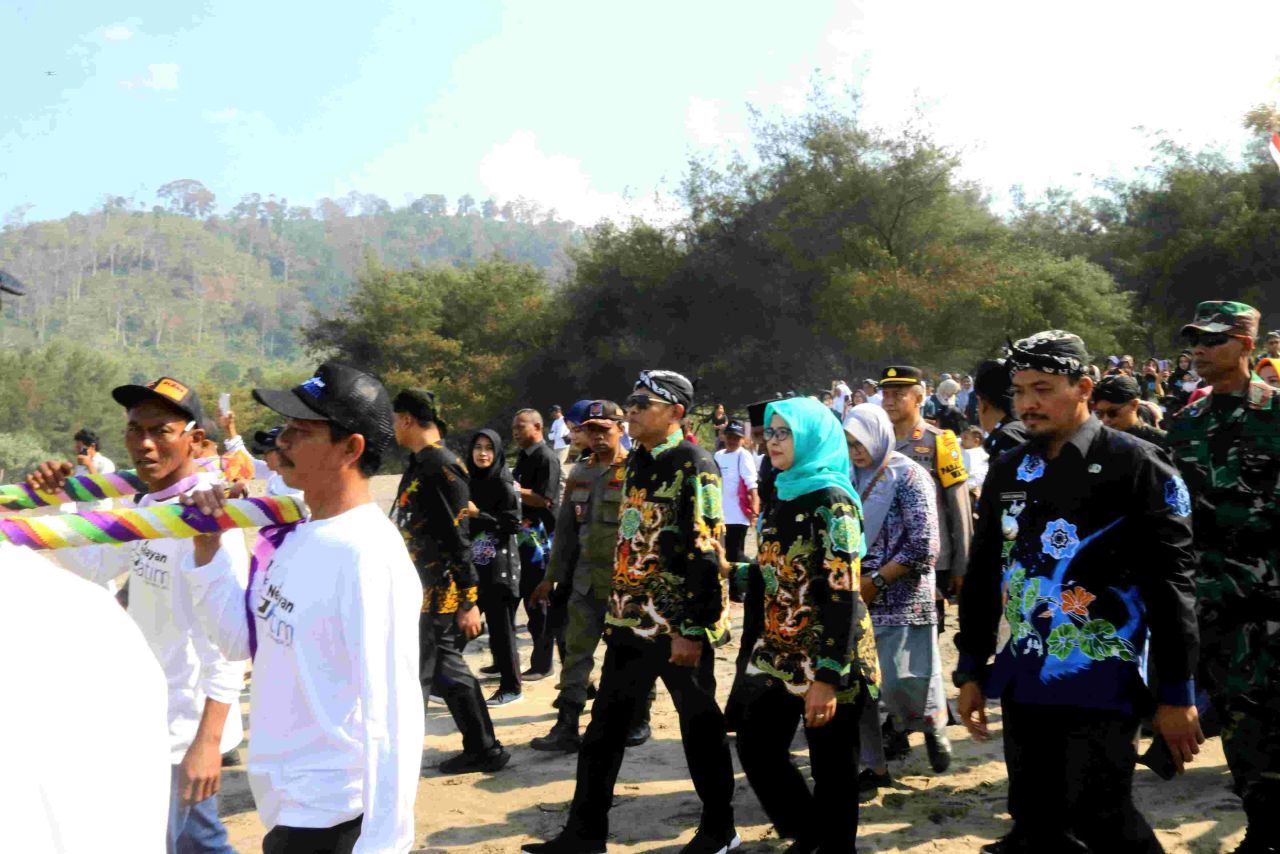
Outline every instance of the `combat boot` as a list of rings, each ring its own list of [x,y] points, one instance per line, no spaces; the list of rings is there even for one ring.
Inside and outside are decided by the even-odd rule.
[[[576,752],[580,749],[582,741],[579,729],[579,719],[584,707],[563,703],[558,711],[557,720],[550,732],[545,737],[535,737],[531,742],[531,747],[536,750],[552,752]]]

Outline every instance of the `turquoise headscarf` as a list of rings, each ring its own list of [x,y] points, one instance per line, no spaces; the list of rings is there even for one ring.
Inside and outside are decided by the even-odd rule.
[[[790,468],[779,473],[775,480],[779,499],[790,500],[826,487],[837,487],[850,495],[854,504],[860,505],[858,494],[851,481],[847,445],[842,424],[834,417],[831,409],[816,400],[797,397],[771,403],[766,408],[763,425],[770,427],[775,413],[781,416],[792,431],[794,448],[793,464]]]

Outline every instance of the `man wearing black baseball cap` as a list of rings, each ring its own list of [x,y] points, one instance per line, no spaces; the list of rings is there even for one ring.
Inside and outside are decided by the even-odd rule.
[[[225,433],[225,456],[229,457],[242,451],[250,454],[254,468],[253,479],[268,481],[265,492],[266,496],[290,495],[302,495],[302,490],[288,486],[280,473],[280,459],[278,454],[277,439],[284,428],[279,426],[263,431],[255,431],[252,446],[246,447],[245,439],[236,430],[234,411],[229,411],[220,417],[219,421]]]
[[[1011,372],[1005,359],[995,359],[982,362],[975,371],[973,395],[977,420],[987,435],[983,445],[993,463],[1001,453],[1016,447],[1029,439],[1026,427],[1018,418],[1013,402],[1013,388]]]
[[[191,561],[196,550],[192,540],[156,539],[133,542],[123,547],[97,546],[64,550],[59,558],[75,574],[101,584],[130,572],[128,612],[138,625],[165,672],[168,689],[168,726],[171,772],[168,818],[168,850],[232,851],[216,808],[223,754],[237,746],[244,736],[238,704],[244,681],[244,656],[224,656],[212,644],[192,614],[193,593],[179,567]],[[181,496],[219,481],[221,475],[202,471],[197,463],[205,437],[203,408],[191,385],[168,376],[149,383],[118,386],[111,395],[126,411],[125,446],[136,472],[149,489],[137,502],[140,507],[177,502]],[[247,577],[248,559],[243,535],[234,529],[211,539],[225,546],[225,572],[241,582]],[[73,471],[69,462],[45,462],[27,479],[32,488],[58,492]]]
[[[226,550],[204,537],[196,538],[196,556],[182,568],[191,581],[196,613],[209,636],[230,656],[254,658],[248,771],[256,805],[269,832],[263,842],[263,853],[408,850],[414,844],[414,808],[426,716],[419,681],[418,621],[423,589],[399,531],[374,502],[369,483],[393,441],[393,414],[388,392],[374,376],[328,361],[308,380],[290,390],[253,390],[254,399],[290,420],[276,441],[285,482],[303,490],[312,514],[309,522],[270,529],[274,555],[256,551],[247,586],[226,568]],[[220,488],[193,494],[188,502],[217,515],[225,499]]]
[[[1168,451],[1167,432],[1145,423],[1139,416],[1138,410],[1141,405],[1141,391],[1137,380],[1130,376],[1121,374],[1104,377],[1093,389],[1092,398],[1095,405],[1094,411],[1100,421],[1105,425],[1149,442]]]

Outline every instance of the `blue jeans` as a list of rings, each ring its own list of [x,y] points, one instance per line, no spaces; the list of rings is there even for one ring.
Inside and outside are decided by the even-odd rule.
[[[179,765],[173,765],[171,771],[171,787],[166,847],[166,854],[236,854],[230,845],[226,831],[218,816],[217,798],[216,794],[194,805],[184,806],[179,796]]]

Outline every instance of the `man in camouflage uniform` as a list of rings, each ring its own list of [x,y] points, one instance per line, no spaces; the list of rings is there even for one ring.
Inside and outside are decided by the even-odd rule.
[[[1194,321],[1181,330],[1193,353],[1196,371],[1213,386],[1213,392],[1177,416],[1167,439],[1193,499],[1194,542],[1200,562],[1197,584],[1202,644],[1199,683],[1208,691],[1223,722],[1223,743],[1236,791],[1243,799],[1249,831],[1237,854],[1278,851],[1280,829],[1280,539],[1280,398],[1249,367],[1260,317],[1257,310],[1238,302],[1201,302]]]

